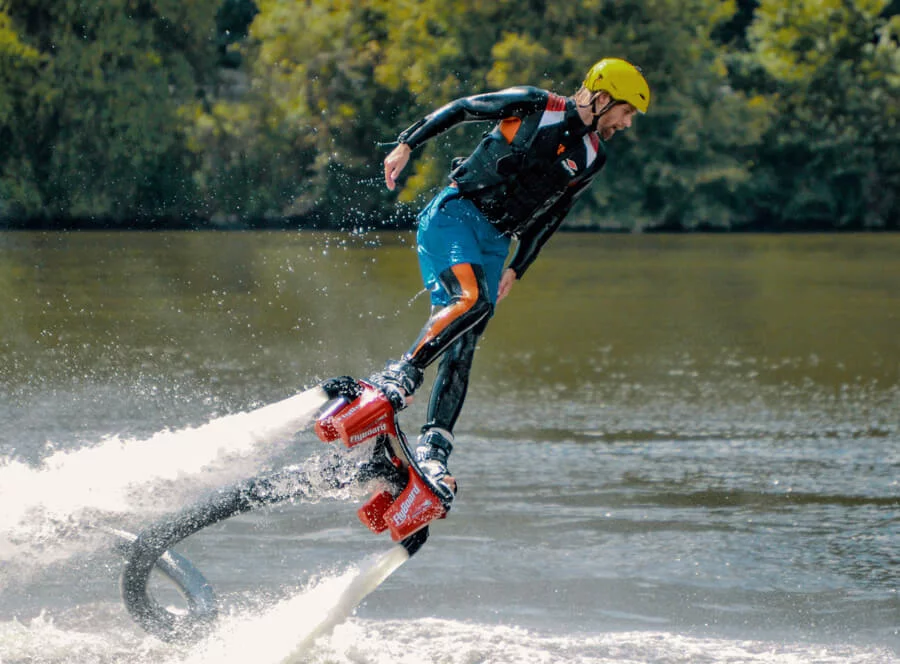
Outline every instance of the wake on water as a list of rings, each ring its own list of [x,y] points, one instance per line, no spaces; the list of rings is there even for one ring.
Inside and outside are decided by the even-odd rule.
[[[317,639],[328,634],[349,617],[360,602],[410,556],[402,546],[397,545],[386,553],[373,556],[361,565],[335,577],[328,577],[292,597],[256,614],[241,614],[225,619],[210,637],[191,649],[187,656],[174,658],[170,664],[215,664],[231,662],[304,662]],[[266,634],[264,646],[260,642],[260,634]]]
[[[84,449],[54,453],[36,468],[13,460],[0,465],[0,504],[5,505],[0,518],[0,590],[76,555],[110,545],[119,524],[128,517],[144,517],[176,508],[204,491],[252,474],[300,430],[308,426],[326,400],[324,393],[317,388],[251,412],[219,418],[201,427],[172,432],[167,430],[143,441],[112,438]],[[225,619],[208,638],[188,652],[179,652],[172,661],[204,662],[249,661],[243,643],[262,629],[268,630],[267,648],[279,662],[301,655],[319,637],[347,618],[360,601],[410,556],[399,545],[336,577],[328,579],[269,610],[252,615],[238,614]],[[15,620],[0,628],[0,661],[58,661],[55,655],[43,649],[57,641],[66,652],[65,661],[72,661],[73,650],[93,649],[106,643],[101,636],[61,632],[43,614],[27,627]],[[9,651],[10,641],[29,653]],[[42,635],[29,647],[31,633]],[[33,645],[39,645],[42,652],[34,652]],[[157,490],[165,483],[167,491]]]
[[[122,519],[159,514],[179,507],[214,487],[254,474],[268,460],[281,451],[297,432],[310,424],[324,397],[320,390],[313,389],[254,411],[221,417],[201,427],[175,431],[163,431],[146,440],[123,440],[115,436],[94,446],[51,454],[37,468],[17,461],[7,461],[0,466],[0,557],[7,571],[11,565],[46,566],[107,542],[106,534],[92,528],[99,525],[122,526]],[[10,579],[8,572],[0,574],[0,591]]]
[[[434,619],[388,620],[348,619],[310,645],[320,621],[320,601],[332,602],[349,584],[353,571],[323,582],[267,610],[252,614],[237,614],[223,620],[219,630],[189,650],[165,645],[150,637],[138,640],[118,629],[101,634],[58,628],[44,616],[24,624],[16,622],[0,624],[0,661],[4,664],[263,664],[478,664],[771,664],[883,664],[896,661],[889,653],[864,652],[848,647],[817,647],[781,645],[767,642],[705,639],[660,632],[625,632],[602,634],[570,634],[550,636],[519,628]]]
[[[661,663],[880,664],[891,660],[888,653],[850,649],[794,647],[762,642],[704,639],[655,632],[543,635],[516,628],[443,620],[367,620],[351,616],[358,603],[409,557],[399,545],[342,572],[326,575],[277,599],[260,599],[256,607],[227,610],[209,635],[193,646],[166,644],[134,627],[121,604],[79,604],[79,620],[63,619],[48,607],[36,617],[0,619],[0,664],[74,664],[101,663],[156,664],[338,662],[399,664],[492,662]],[[200,427],[159,433],[146,440],[109,439],[78,450],[55,452],[36,467],[13,461],[0,462],[0,591],[26,583],[29,577],[66,564],[73,556],[111,546],[111,537],[102,529],[128,526],[180,507],[212,489],[256,473],[287,446],[298,431],[308,426],[324,401],[316,389],[254,411],[223,417]]]

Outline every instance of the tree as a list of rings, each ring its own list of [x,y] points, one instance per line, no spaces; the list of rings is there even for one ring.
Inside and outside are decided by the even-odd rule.
[[[580,201],[566,225],[630,229],[795,228],[897,228],[900,209],[898,0],[585,0],[573,4],[535,0],[366,0],[198,0],[189,3],[173,0],[0,0],[0,215],[114,221],[197,218],[244,225],[317,222],[345,228],[402,222],[445,180],[451,158],[467,153],[487,125],[460,126],[416,152],[398,196],[382,186],[381,159],[400,130],[452,98],[525,83],[571,94],[592,62],[604,56],[621,56],[643,67],[654,94],[649,114],[610,143],[610,165]]]
[[[174,0],[99,0],[88,3],[47,0],[7,0],[0,5],[10,28],[29,49],[31,84],[26,88],[6,87],[18,110],[8,129],[13,137],[0,166],[0,198],[6,199],[11,214],[28,217],[99,218],[125,223],[132,218],[192,215],[191,155],[184,149],[178,111],[185,102],[201,95],[213,81],[215,0],[185,3]]]
[[[248,92],[236,100],[222,100],[211,109],[198,109],[192,132],[192,146],[206,157],[203,170],[204,194],[216,212],[252,223],[262,218],[289,216],[344,227],[371,224],[387,215],[387,197],[375,176],[380,161],[377,143],[395,131],[394,116],[409,104],[406,95],[388,90],[375,80],[374,71],[383,54],[387,18],[378,2],[320,1],[299,4],[291,0],[263,0],[258,3],[259,13],[250,28],[250,41],[244,49]]]
[[[378,79],[393,88],[409,90],[417,106],[408,121],[452,97],[517,84],[533,84],[568,94],[575,91],[588,67],[601,56],[620,56],[642,66],[651,85],[654,100],[647,118],[639,118],[634,129],[610,142],[610,169],[585,196],[567,224],[640,228],[648,226],[691,227],[702,225],[726,227],[745,221],[743,199],[748,197],[752,151],[769,122],[770,108],[764,99],[731,90],[727,85],[727,71],[710,35],[717,25],[734,13],[733,3],[710,0],[626,0],[614,3],[596,1],[576,3],[528,2],[524,12],[522,2],[465,0],[453,3],[415,2],[423,11],[413,16],[407,3],[388,3],[387,57],[377,70]],[[437,185],[446,173],[445,165],[460,143],[451,137],[427,149],[402,195],[409,199]],[[457,132],[470,143],[472,133]]]
[[[758,10],[749,34],[754,60],[771,82],[762,82],[773,91],[779,118],[763,143],[759,176],[771,185],[768,197],[759,203],[760,215],[775,220],[780,227],[806,228],[839,227],[900,227],[900,137],[897,129],[900,119],[900,17],[885,15],[886,0],[765,0]]]
[[[23,111],[23,102],[42,62],[41,54],[34,48],[24,43],[14,28],[12,20],[6,11],[0,11],[0,165],[3,169],[0,173],[0,215],[6,215],[13,201],[18,201],[20,205],[35,208],[41,206],[31,181],[34,175],[23,168],[17,169],[7,167],[24,147],[23,137],[28,135],[29,118]]]
[[[216,24],[217,42],[219,53],[219,62],[223,67],[236,68],[240,66],[241,60],[239,52],[232,47],[245,39],[249,33],[249,27],[258,12],[258,8],[253,0],[224,0],[218,10],[216,17]]]

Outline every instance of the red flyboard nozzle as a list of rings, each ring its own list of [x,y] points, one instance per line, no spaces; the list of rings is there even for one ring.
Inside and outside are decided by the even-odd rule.
[[[336,414],[332,419],[334,429],[347,447],[353,447],[384,434],[397,437],[397,431],[394,410],[386,396],[379,390],[365,383],[360,382],[364,390],[361,396],[347,407]]]
[[[388,528],[384,518],[385,513],[394,501],[394,496],[387,490],[373,494],[370,498],[357,512],[360,521],[376,534],[382,532]]]
[[[341,397],[333,402],[317,419],[314,426],[315,434],[324,442],[329,443],[333,442],[339,438],[339,434],[334,425],[334,419],[336,415],[347,407],[350,403],[347,398]]]
[[[401,541],[408,537],[425,526],[433,520],[446,516],[446,510],[441,501],[414,470],[410,469],[409,474],[409,481],[405,489],[384,514],[384,519],[394,541]]]

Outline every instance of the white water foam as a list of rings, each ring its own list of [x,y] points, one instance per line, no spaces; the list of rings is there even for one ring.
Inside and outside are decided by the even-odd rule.
[[[0,623],[0,664],[95,664],[106,663],[115,664],[129,662],[143,663],[158,662],[160,654],[160,642],[146,637],[138,641],[115,631],[96,632],[60,627],[45,613],[26,622],[13,621]]]
[[[24,624],[16,621],[0,624],[0,663],[7,664],[194,664],[214,663],[295,664],[502,664],[733,664],[894,664],[898,654],[876,647],[781,643],[770,641],[695,637],[665,632],[640,631],[582,634],[549,634],[513,627],[428,618],[413,620],[379,620],[351,618],[320,639],[302,656],[291,649],[321,621],[321,613],[350,585],[357,572],[351,571],[328,579],[256,616],[233,616],[231,627],[221,629],[209,641],[186,652],[149,637],[137,639],[117,628],[93,631],[58,628],[51,619],[42,616]]]
[[[664,632],[626,632],[550,635],[520,628],[425,618],[411,621],[372,621],[352,620],[336,628],[330,638],[321,642],[311,658],[304,660],[309,664],[474,664],[479,663],[502,664],[688,664],[887,664],[897,661],[892,653],[877,648],[865,649],[856,647],[783,644],[768,641],[734,640],[694,637]]]
[[[364,598],[378,587],[386,578],[410,557],[402,546],[398,545],[387,552],[371,557],[357,568],[353,568],[338,576],[325,578],[302,592],[255,615],[241,614],[224,619],[214,633],[193,649],[187,657],[178,656],[167,664],[243,664],[251,661],[255,664],[305,663],[315,643],[348,618]]]
[[[25,623],[16,620],[0,624],[0,664],[24,663],[37,664],[108,662],[187,664],[274,664],[306,661],[310,651],[337,626],[350,616],[362,600],[410,557],[401,545],[396,545],[388,551],[372,556],[358,566],[336,575],[326,575],[286,599],[259,608],[240,610],[221,618],[212,634],[192,647],[170,645],[143,634],[137,629],[123,629],[109,619],[117,613],[84,609],[89,615],[81,620],[78,629],[59,628],[47,611]],[[95,631],[85,631],[85,625],[93,627]]]
[[[163,431],[145,440],[126,440],[111,438],[93,446],[53,453],[36,468],[13,460],[0,464],[0,561],[28,560],[30,565],[47,565],[84,549],[83,526],[92,524],[91,513],[140,514],[180,507],[187,496],[252,474],[299,431],[309,426],[316,412],[327,399],[321,389],[316,388],[250,412],[225,416],[198,427],[175,431]],[[161,483],[168,483],[170,491],[158,491]],[[66,546],[81,537],[82,545]]]

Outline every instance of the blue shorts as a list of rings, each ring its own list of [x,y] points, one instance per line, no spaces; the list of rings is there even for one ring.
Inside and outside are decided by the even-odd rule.
[[[468,263],[482,266],[488,283],[490,301],[496,305],[498,288],[503,271],[511,240],[496,229],[469,200],[460,197],[457,188],[447,187],[434,197],[418,217],[417,248],[421,273],[425,287],[430,291],[432,305],[444,306],[450,303],[450,295],[441,285],[438,275],[454,265]]]

